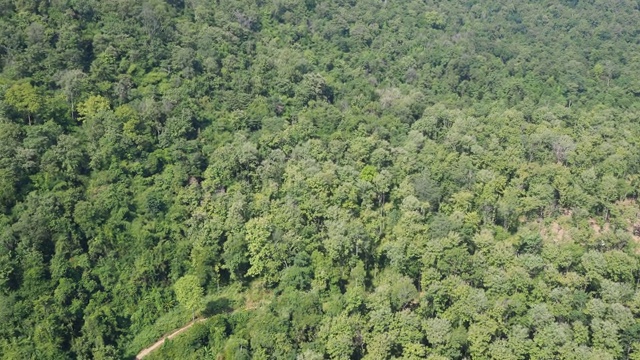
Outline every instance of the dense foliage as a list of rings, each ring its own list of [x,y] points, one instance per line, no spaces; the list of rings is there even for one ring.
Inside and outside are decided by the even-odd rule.
[[[312,0],[234,1],[183,0],[0,0],[0,357],[7,359],[132,359],[159,325],[176,323],[162,318],[175,313],[184,324],[196,313],[210,317],[148,357],[186,359],[640,359],[639,213],[637,198],[640,181],[640,31],[640,7],[636,1],[571,0],[553,1]]]

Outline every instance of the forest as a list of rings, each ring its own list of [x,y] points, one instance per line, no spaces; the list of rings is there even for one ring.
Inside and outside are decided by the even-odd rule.
[[[640,359],[640,2],[628,0],[451,1],[415,0],[0,0],[0,359],[129,359],[167,333],[198,320],[144,359],[238,360],[242,359],[337,360],[427,359],[576,360]]]

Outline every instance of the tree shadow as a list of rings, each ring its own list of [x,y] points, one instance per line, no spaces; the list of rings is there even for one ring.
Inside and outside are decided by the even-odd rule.
[[[202,312],[202,316],[209,317],[217,314],[224,313],[229,313],[233,311],[232,303],[229,299],[222,297],[207,302],[205,308]]]

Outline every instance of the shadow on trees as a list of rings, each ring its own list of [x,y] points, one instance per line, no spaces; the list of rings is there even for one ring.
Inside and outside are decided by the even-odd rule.
[[[202,313],[203,316],[208,317],[218,314],[223,313],[228,313],[233,311],[232,303],[229,299],[225,298],[219,298],[214,300],[207,302],[205,308]]]

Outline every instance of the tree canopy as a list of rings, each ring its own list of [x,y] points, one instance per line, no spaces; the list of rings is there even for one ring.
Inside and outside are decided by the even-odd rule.
[[[639,5],[632,1],[561,1],[277,0],[273,1],[145,0],[0,0],[0,324],[0,359],[133,359],[138,351],[199,314],[206,318],[150,355],[150,359],[640,359],[640,205],[637,200],[640,183],[640,50],[638,43]]]

